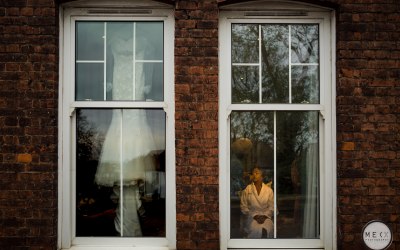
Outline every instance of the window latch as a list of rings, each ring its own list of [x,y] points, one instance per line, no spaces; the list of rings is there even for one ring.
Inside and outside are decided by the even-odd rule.
[[[168,106],[169,105],[165,104],[163,105],[163,109],[166,115],[166,118],[168,118]]]
[[[231,116],[232,109],[228,108],[230,109],[227,109],[227,117],[226,115],[228,121],[230,118],[230,114]]]
[[[76,108],[74,107],[70,107],[69,114],[70,112],[70,116],[71,118],[74,114],[76,110]]]
[[[319,109],[320,116],[321,116],[324,121],[325,119],[325,114],[326,116],[325,111],[326,110],[322,109],[320,111]]]

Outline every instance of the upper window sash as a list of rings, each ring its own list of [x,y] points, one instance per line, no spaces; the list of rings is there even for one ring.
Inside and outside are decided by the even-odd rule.
[[[231,99],[232,103],[311,103],[315,104],[319,102],[319,24],[307,24],[303,23],[299,24],[265,23],[258,24],[232,23],[231,28],[232,66],[231,70],[232,76],[232,92]]]
[[[311,17],[280,17],[244,18],[242,11],[240,17],[236,18],[228,12],[222,12],[220,15],[220,44],[224,44],[224,48],[220,52],[220,56],[226,63],[220,64],[220,68],[221,74],[226,76],[224,82],[229,79],[229,87],[224,89],[225,93],[221,98],[221,107],[226,107],[228,113],[232,110],[291,110],[320,110],[322,113],[326,104],[330,102],[331,98],[327,92],[327,83],[331,81],[330,76],[331,71],[330,66],[331,61],[329,60],[331,51],[329,48],[330,40],[330,25],[329,16],[324,13],[313,13]],[[286,102],[271,102],[271,103],[260,101],[261,97],[255,102],[235,102],[232,97],[232,89],[231,84],[233,84],[232,67],[242,64],[233,62],[232,57],[232,25],[236,24],[254,24],[258,25],[267,24],[280,24],[287,25],[294,24],[313,24],[318,25],[319,33],[319,58],[318,63],[311,63],[318,66],[319,90],[318,103],[294,103],[289,100]],[[297,63],[289,63],[289,65],[302,65]],[[257,62],[255,64],[259,65],[261,63]],[[251,66],[250,62],[247,66]],[[287,94],[291,97],[293,95]]]
[[[83,16],[79,13],[88,13],[89,9],[85,10],[79,9],[67,9],[64,14],[64,34],[65,38],[63,55],[66,59],[64,62],[64,72],[71,72],[63,77],[66,83],[64,87],[66,90],[64,94],[64,100],[68,102],[72,113],[75,108],[85,107],[86,108],[90,107],[97,108],[101,107],[122,108],[162,108],[166,109],[168,107],[167,103],[173,102],[172,86],[173,80],[173,62],[173,40],[167,38],[173,36],[173,20],[171,16],[172,11],[168,10],[154,10],[151,15],[123,16],[112,16],[114,15],[100,16],[96,15],[90,16]],[[90,63],[89,61],[76,59],[76,22],[158,22],[163,23],[163,57],[158,60],[146,60],[150,63],[162,63],[162,73],[161,77],[163,82],[162,98],[142,100],[110,100],[110,98],[103,98],[103,100],[78,99],[76,93],[76,83],[77,66],[75,65]],[[106,96],[106,74],[104,70],[104,96]],[[139,60],[137,63],[145,60]],[[102,64],[107,63],[102,61]]]

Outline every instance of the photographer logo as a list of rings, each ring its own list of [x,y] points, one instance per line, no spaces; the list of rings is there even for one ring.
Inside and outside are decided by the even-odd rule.
[[[380,221],[369,221],[363,229],[363,238],[364,242],[368,248],[375,250],[382,250],[388,248],[392,242],[392,233],[390,229],[384,222]]]

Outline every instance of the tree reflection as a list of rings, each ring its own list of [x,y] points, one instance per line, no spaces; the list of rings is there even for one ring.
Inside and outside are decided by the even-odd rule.
[[[83,110],[79,109],[77,111],[77,158],[84,161],[97,160],[101,152],[100,143],[104,140],[98,132],[96,132],[96,128],[94,124],[88,120],[87,116],[85,115]]]
[[[76,236],[106,236],[115,235],[115,231],[113,226],[115,203],[109,198],[112,193],[112,189],[98,187],[94,182],[94,177],[97,170],[98,160],[101,152],[102,144],[104,140],[104,130],[108,124],[102,124],[99,120],[109,121],[107,110],[101,110],[97,111],[93,110],[77,109],[77,118],[76,158]]]
[[[319,60],[318,53],[319,55],[319,36],[318,25],[311,25],[303,24],[301,25],[291,25],[291,43],[292,57],[291,61],[294,63],[317,63]]]
[[[293,25],[291,29],[292,39],[291,47],[292,55],[292,63],[319,63],[319,33],[317,25]],[[319,103],[319,67],[316,65],[296,65],[292,67],[292,103]]]
[[[262,27],[262,44],[261,48],[263,68],[262,72],[263,74],[263,103],[287,103],[289,100],[289,93],[288,89],[289,85],[289,65],[288,26],[286,25],[266,25]]]
[[[313,182],[313,191],[318,185],[318,113],[305,111],[277,111],[274,119],[274,111],[240,111],[231,113],[230,122],[231,152],[231,223],[236,226],[234,217],[237,212],[235,208],[237,194],[250,180],[247,174],[255,164],[267,170],[270,180],[273,176],[274,162],[274,136],[276,136],[276,190],[277,204],[279,212],[277,238],[294,237],[302,237],[307,218],[305,216],[305,206],[318,206],[318,194],[308,189]],[[261,103],[319,103],[319,35],[318,24],[233,24],[232,29],[232,103],[252,104]],[[243,237],[239,232],[232,230],[232,237]],[[319,216],[314,214],[312,221]],[[293,98],[289,101],[290,91]],[[306,237],[318,237],[314,234]],[[277,127],[274,131],[274,121]],[[262,81],[261,87],[258,80]]]
[[[319,59],[319,36],[318,25],[305,24],[297,25],[273,24],[233,24],[232,30],[232,103],[289,103],[289,60],[292,63],[318,63]],[[295,103],[316,103],[319,101],[318,66],[310,67],[299,65],[291,69],[294,73],[292,83],[292,90],[294,98],[291,101]],[[261,76],[262,84],[261,90],[259,82]],[[259,98],[261,91],[262,99]],[[261,64],[261,73],[259,70]]]

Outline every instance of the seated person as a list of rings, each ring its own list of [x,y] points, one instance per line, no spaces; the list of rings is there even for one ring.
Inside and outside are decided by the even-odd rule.
[[[247,186],[241,193],[240,208],[245,217],[244,220],[244,229],[247,238],[273,238],[274,234],[273,232],[274,228],[272,219],[274,210],[274,202],[273,191],[267,184],[263,183],[263,172],[259,167],[255,167],[252,172],[252,183]]]

